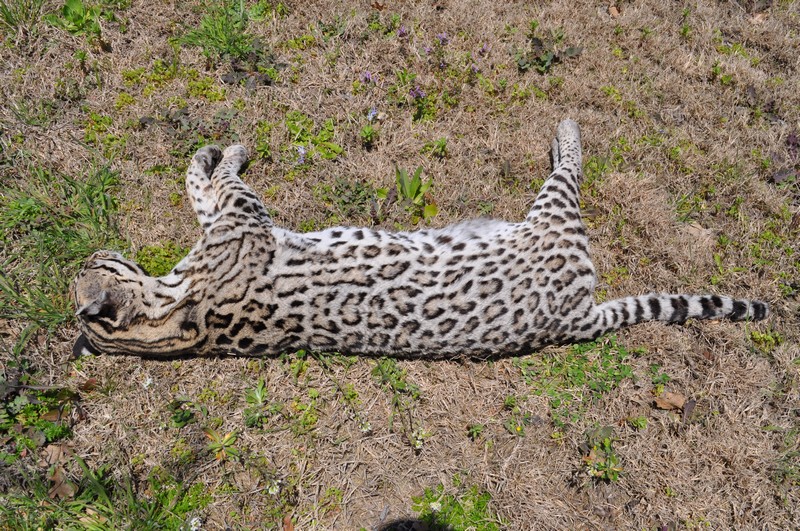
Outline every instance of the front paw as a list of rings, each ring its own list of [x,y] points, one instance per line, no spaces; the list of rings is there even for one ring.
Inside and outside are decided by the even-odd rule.
[[[206,175],[210,175],[219,162],[222,160],[222,153],[219,147],[215,145],[208,145],[210,146],[205,146],[199,149],[194,156],[194,160],[202,167]]]

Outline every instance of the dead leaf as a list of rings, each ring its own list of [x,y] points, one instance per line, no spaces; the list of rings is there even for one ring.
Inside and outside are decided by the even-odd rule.
[[[371,7],[376,10],[381,11],[385,9],[386,5],[381,3],[377,1],[375,1],[371,3]]]
[[[286,531],[294,531],[294,527],[292,522],[291,515],[286,515],[283,519],[283,530]]]
[[[61,410],[57,409],[52,409],[40,416],[40,418],[47,421],[54,422],[61,420],[61,414],[62,416]]]
[[[713,236],[713,232],[696,222],[692,222],[684,226],[685,231],[691,236],[695,239],[699,240],[704,239],[710,238]]]
[[[616,5],[612,4],[608,6],[608,12],[610,16],[614,19],[616,19],[621,15],[620,10]]]
[[[105,524],[108,520],[108,519],[95,510],[87,506],[86,511],[87,516],[80,518],[80,522],[87,524],[87,528],[89,526],[97,527],[97,524]]]
[[[65,463],[72,452],[66,444],[51,444],[42,449],[41,458],[37,465],[41,467],[48,467]]]
[[[98,385],[98,382],[96,378],[89,378],[78,386],[79,390],[85,392],[90,392],[96,389]]]
[[[54,466],[52,475],[48,478],[53,484],[48,492],[48,495],[51,499],[60,498],[58,499],[73,498],[77,491],[77,486],[68,480],[63,468],[60,466]]]
[[[750,18],[750,22],[753,24],[757,25],[761,24],[767,20],[768,14],[767,12],[761,12],[755,14]]]
[[[665,392],[661,396],[655,397],[655,406],[660,409],[667,410],[682,409],[686,401],[685,396],[679,393]]]

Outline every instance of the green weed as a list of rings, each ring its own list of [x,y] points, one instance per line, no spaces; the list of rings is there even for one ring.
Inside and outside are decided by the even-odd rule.
[[[112,158],[123,150],[127,142],[126,135],[120,135],[109,132],[113,119],[109,116],[89,111],[85,124],[84,140],[88,143],[93,144],[103,149],[103,154],[108,158]]]
[[[769,330],[765,332],[761,332],[754,330],[749,333],[749,336],[751,341],[756,348],[760,351],[767,354],[771,353],[776,348],[784,342],[783,336],[773,330]]]
[[[629,417],[625,420],[631,427],[639,431],[646,429],[648,422],[647,417],[643,416],[636,416],[634,417]]]
[[[70,410],[79,399],[79,394],[71,389],[54,387],[37,390],[30,387],[31,377],[26,359],[10,359],[7,365],[8,381],[0,372],[0,389],[4,389],[6,395],[0,403],[0,440],[6,441],[0,449],[0,462],[15,463],[20,456],[29,451],[34,451],[47,444],[55,442],[70,436],[72,432],[66,421],[69,417]]]
[[[429,201],[426,195],[432,185],[432,181],[423,182],[421,177],[422,173],[422,167],[418,167],[411,178],[405,170],[396,168],[396,182],[400,203],[412,216],[412,223],[416,224],[422,219],[427,220],[435,216],[438,212],[438,208],[435,203]]]
[[[187,90],[188,96],[198,98],[202,98],[210,102],[224,101],[226,98],[226,92],[224,88],[218,87],[212,78],[208,76],[204,76],[189,80]]]
[[[359,135],[363,146],[367,148],[371,148],[378,136],[378,130],[371,124],[366,124],[361,128]]]
[[[421,150],[422,154],[428,154],[436,157],[442,159],[447,157],[448,153],[447,142],[447,138],[443,137],[426,143]]]
[[[196,413],[198,411],[202,412],[206,418],[208,415],[208,411],[207,407],[202,405],[198,406],[186,398],[178,398],[171,401],[167,406],[167,410],[170,414],[170,418],[172,427],[179,429],[195,421]]]
[[[333,185],[321,185],[315,189],[315,196],[333,210],[328,216],[329,221],[338,221],[366,216],[377,199],[377,192],[367,183],[353,182],[337,177]]]
[[[471,424],[467,426],[467,434],[469,438],[473,441],[475,441],[481,437],[486,426],[482,424],[477,423],[475,424]]]
[[[507,523],[495,515],[490,509],[491,495],[474,486],[464,489],[457,495],[447,494],[442,484],[434,488],[427,488],[421,496],[412,498],[412,509],[419,514],[420,519],[432,529],[451,529],[483,531],[498,531],[506,527]]]
[[[613,447],[614,439],[613,427],[607,426],[585,432],[586,442],[581,444],[581,449],[584,453],[583,462],[583,469],[592,478],[609,482],[617,481],[623,469],[619,464],[620,460]]]

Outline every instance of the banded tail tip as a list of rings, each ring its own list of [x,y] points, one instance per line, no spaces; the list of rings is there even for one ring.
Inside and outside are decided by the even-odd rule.
[[[768,304],[761,301],[734,300],[732,310],[727,317],[731,320],[736,321],[750,320],[755,321],[765,320],[769,314],[769,308]]]

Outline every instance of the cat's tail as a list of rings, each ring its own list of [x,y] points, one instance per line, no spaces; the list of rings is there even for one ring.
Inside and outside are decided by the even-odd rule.
[[[746,300],[714,295],[689,295],[650,294],[639,296],[632,296],[595,305],[589,320],[581,331],[586,332],[591,331],[600,335],[612,330],[646,321],[664,321],[672,323],[683,323],[691,318],[702,319],[728,319],[734,321],[750,320],[755,321],[765,319],[769,312],[768,306],[765,302]]]

